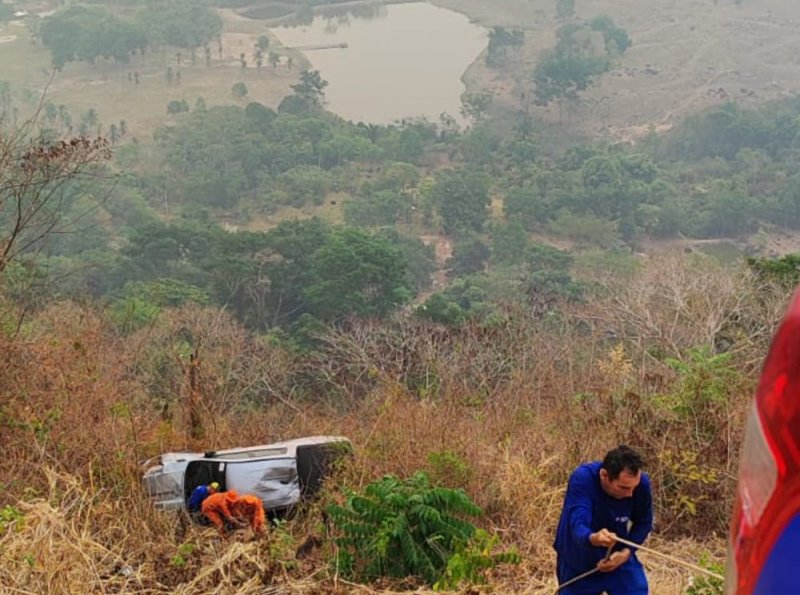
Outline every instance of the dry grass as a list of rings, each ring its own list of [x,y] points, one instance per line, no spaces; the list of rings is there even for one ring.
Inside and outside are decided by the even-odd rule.
[[[733,310],[754,329],[763,324],[764,331],[737,340],[733,354],[746,377],[756,364],[780,304],[753,297],[752,279],[733,273],[724,283],[719,270],[699,278],[669,273],[684,257],[658,263],[662,276],[647,270],[608,299],[569,310],[563,321],[537,321],[512,311],[502,327],[431,328],[406,319],[390,324],[357,323],[327,338],[318,357],[299,359],[247,334],[223,312],[193,308],[165,312],[153,326],[122,338],[95,307],[62,303],[31,315],[16,335],[0,333],[0,426],[5,442],[0,505],[11,505],[23,518],[0,526],[0,591],[12,593],[386,593],[398,585],[356,586],[343,581],[327,563],[332,546],[320,513],[325,500],[338,497],[342,486],[359,487],[387,472],[405,476],[423,468],[440,484],[464,488],[486,512],[479,524],[499,534],[504,545],[517,547],[524,561],[517,567],[498,569],[490,579],[490,589],[505,593],[552,593],[554,588],[552,540],[569,471],[580,461],[595,458],[618,441],[627,440],[645,449],[656,488],[658,526],[650,546],[695,563],[706,553],[719,560],[739,441],[739,420],[753,386],[747,382],[731,386],[726,407],[698,410],[728,430],[701,441],[688,421],[665,414],[659,395],[668,394],[675,379],[667,374],[653,385],[658,366],[646,353],[649,346],[684,348],[713,338],[688,332],[700,320],[719,320],[713,309]],[[352,439],[356,452],[351,464],[333,482],[322,500],[261,540],[242,535],[222,542],[213,531],[153,510],[141,491],[136,460],[164,451],[256,444],[309,434],[342,434]],[[201,347],[198,380],[203,439],[192,439],[189,432],[187,362],[182,344],[188,340]],[[676,595],[684,590],[689,572],[643,554],[655,595]],[[717,476],[713,484],[676,483],[674,461],[696,453]],[[295,549],[312,534],[323,542],[307,559],[295,560]],[[678,505],[681,494],[696,499],[698,514],[691,516]],[[650,326],[636,325],[643,302],[650,303]],[[670,293],[660,290],[653,278],[669,279]],[[437,381],[426,388],[419,381],[426,373]],[[701,300],[698,296],[713,289],[724,294]]]

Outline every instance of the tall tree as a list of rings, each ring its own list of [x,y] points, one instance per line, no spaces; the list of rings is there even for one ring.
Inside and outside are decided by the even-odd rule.
[[[439,173],[436,178],[436,183],[432,190],[432,197],[441,215],[444,229],[446,233],[451,233],[465,230],[482,231],[484,225],[488,215],[487,208],[490,202],[489,189],[489,179],[485,174],[464,170],[447,170]]]
[[[558,33],[558,42],[552,50],[546,52],[535,69],[533,78],[536,101],[538,105],[547,105],[554,100],[558,100],[560,108],[564,100],[576,101],[581,91],[585,90],[596,76],[608,70],[611,63],[606,55],[599,55],[595,52],[591,39],[587,37],[585,30],[575,25],[568,25],[561,28]]]
[[[149,5],[138,17],[147,33],[148,39],[153,45],[166,45],[190,49],[193,61],[196,48],[203,47],[219,36],[222,31],[222,21],[218,14],[206,6],[198,6],[197,3],[186,0],[170,1],[159,0]]]
[[[362,230],[351,228],[334,232],[327,243],[314,254],[312,262],[312,280],[304,293],[310,304],[311,313],[324,320],[335,321],[347,315],[370,316],[383,316],[410,298],[411,294],[406,278],[406,265],[401,253],[383,237],[370,235]]]
[[[278,107],[279,112],[296,113],[308,113],[318,111],[324,106],[324,90],[328,86],[328,82],[323,79],[318,70],[306,71],[301,72],[299,82],[291,87],[294,92],[294,94],[285,98]]]

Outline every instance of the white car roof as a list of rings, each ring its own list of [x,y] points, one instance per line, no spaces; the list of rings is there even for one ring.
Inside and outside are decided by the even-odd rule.
[[[349,444],[350,442],[347,438],[340,436],[317,435],[288,440],[274,443],[213,451],[213,455],[207,457],[205,453],[189,452],[165,452],[155,459],[145,462],[146,464],[159,459],[162,465],[168,466],[180,463],[186,463],[195,460],[208,458],[212,459],[219,458],[243,459],[250,458],[262,458],[270,456],[280,456],[284,455],[295,456],[297,448],[301,446],[340,442]]]
[[[340,436],[333,436],[320,435],[300,438],[279,442],[248,447],[219,450],[214,452],[214,455],[208,458],[224,457],[228,455],[246,454],[251,453],[255,456],[271,456],[267,454],[261,454],[262,451],[266,453],[270,451],[275,451],[274,455],[286,454],[294,456],[297,448],[301,446],[313,445],[342,442],[349,443],[347,438]]]

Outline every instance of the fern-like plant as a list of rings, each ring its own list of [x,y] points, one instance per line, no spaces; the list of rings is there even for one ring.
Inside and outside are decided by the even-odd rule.
[[[467,518],[478,516],[483,513],[471,500],[464,491],[432,486],[425,473],[419,472],[405,480],[389,475],[368,485],[362,493],[348,492],[345,504],[328,506],[328,513],[338,534],[335,540],[338,547],[335,561],[338,572],[352,579],[368,582],[380,577],[401,578],[416,576],[432,585],[440,578],[458,544],[466,542],[475,534],[476,528]]]

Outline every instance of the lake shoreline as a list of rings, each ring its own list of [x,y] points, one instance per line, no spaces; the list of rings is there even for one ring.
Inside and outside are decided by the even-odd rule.
[[[462,13],[450,10],[428,1],[390,0],[385,2],[361,1],[341,3],[334,6],[335,17],[328,10],[317,11],[314,21],[295,28],[288,22],[271,28],[270,34],[285,48],[297,48],[331,84],[327,92],[330,110],[347,119],[361,118],[374,123],[387,123],[424,114],[430,121],[437,121],[442,113],[448,113],[461,123],[461,100],[465,93],[474,92],[472,68],[482,65],[488,43],[486,29]],[[366,82],[373,104],[365,104],[361,98]],[[344,58],[335,48],[344,46],[349,41],[348,57]],[[366,6],[374,9],[347,11],[357,6]],[[307,48],[327,51],[309,54]],[[353,105],[360,105],[364,109],[353,112]],[[438,97],[445,100],[439,107],[436,102]],[[403,79],[405,86],[398,82],[397,78]]]
[[[312,8],[314,17],[324,16],[332,10],[347,9],[351,9],[374,6],[376,7],[381,6],[401,4],[428,3],[437,4],[426,0],[347,0],[347,1],[339,3],[316,6]],[[250,17],[241,12],[254,7],[245,7],[241,9],[231,9],[238,17],[262,23],[269,27],[290,26],[293,19],[297,19],[299,13],[293,12],[278,17],[270,18],[258,18]]]
[[[314,17],[327,16],[331,11],[405,4],[415,4],[424,3],[459,14],[467,18],[470,23],[487,29],[491,27],[486,18],[447,0],[348,0],[339,3],[322,5],[313,7]],[[485,58],[487,49],[485,47],[466,68],[461,74],[459,79],[464,87],[463,95],[474,93],[486,92],[489,86],[481,66]],[[245,7],[240,9],[228,9],[239,18],[259,23],[269,28],[286,27],[292,27],[291,22],[299,17],[297,12],[273,18],[256,18],[241,14],[253,7]],[[286,48],[294,56],[296,62],[307,68],[313,63],[305,52]]]

